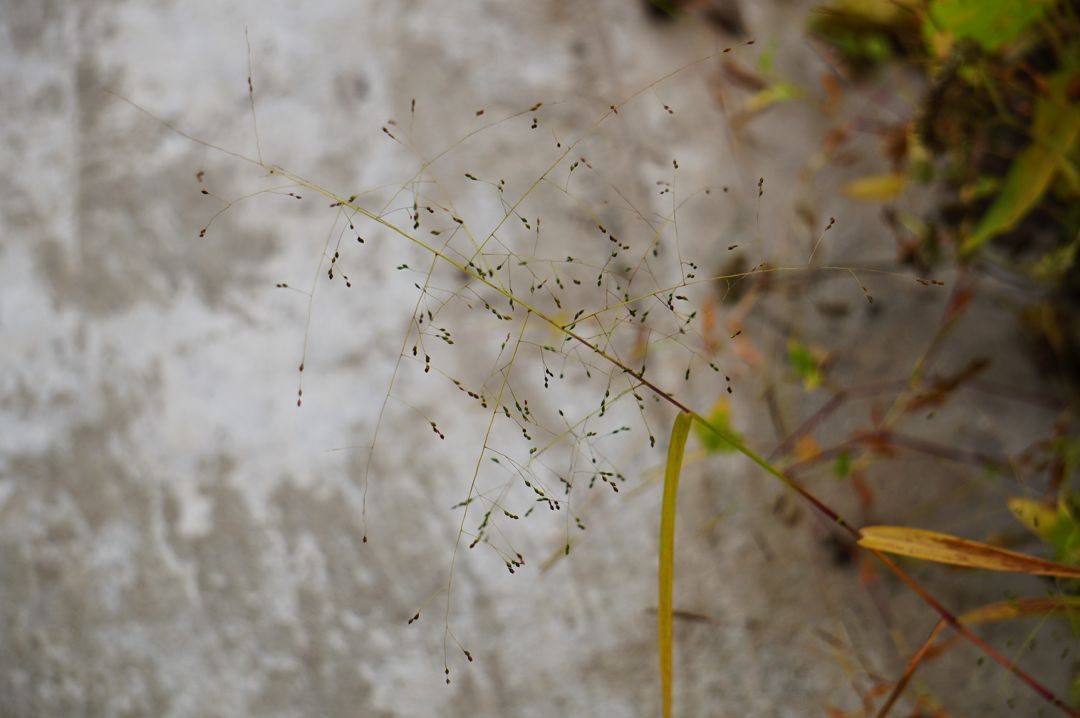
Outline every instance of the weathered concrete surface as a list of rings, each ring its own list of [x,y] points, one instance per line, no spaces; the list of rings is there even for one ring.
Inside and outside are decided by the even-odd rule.
[[[529,563],[511,577],[493,552],[472,551],[457,562],[449,626],[477,659],[470,665],[450,640],[451,686],[443,685],[444,593],[458,522],[486,422],[449,382],[406,361],[374,458],[365,524],[362,481],[371,436],[415,300],[416,275],[393,271],[403,261],[422,267],[422,255],[373,229],[363,254],[344,257],[355,288],[321,282],[308,332],[303,408],[293,405],[309,307],[303,295],[274,288],[279,281],[306,288],[316,273],[332,217],[321,200],[266,195],[236,205],[196,239],[220,204],[200,194],[197,171],[220,197],[235,197],[268,185],[263,171],[180,137],[106,91],[125,96],[191,135],[253,157],[256,151],[246,91],[245,26],[251,34],[262,153],[271,161],[343,192],[407,180],[416,162],[379,131],[390,116],[407,126],[411,98],[418,98],[413,135],[424,157],[446,147],[488,117],[502,117],[544,100],[544,128],[530,132],[527,118],[479,134],[434,168],[471,225],[491,227],[499,206],[461,186],[462,171],[507,179],[512,194],[522,192],[555,157],[553,129],[574,137],[614,103],[668,71],[715,49],[718,37],[695,23],[656,24],[635,4],[614,2],[452,3],[6,2],[0,39],[3,191],[0,212],[0,716],[203,716],[656,715],[654,587],[658,490],[586,495],[581,514],[590,527],[569,558],[538,569],[566,543],[566,522],[542,517],[505,530]],[[689,466],[681,500],[677,604],[689,617],[677,626],[677,704],[685,715],[818,716],[823,705],[856,708],[869,673],[892,678],[935,620],[916,600],[886,582],[889,611],[906,648],[899,653],[874,602],[821,545],[829,533],[742,459],[728,457]],[[683,249],[718,268],[729,244],[744,243],[748,260],[804,261],[812,237],[795,220],[798,201],[842,220],[823,248],[831,263],[890,263],[895,252],[872,207],[851,207],[835,193],[839,181],[798,181],[831,120],[807,103],[779,107],[734,134],[711,92],[716,72],[706,67],[674,78],[583,146],[593,164],[646,216],[670,214],[672,200],[655,189],[680,159],[677,188],[731,185],[723,199],[687,205],[679,218]],[[785,377],[781,351],[788,332],[839,350],[836,374],[849,383],[905,376],[933,334],[946,295],[893,279],[866,279],[878,301],[872,312],[847,278],[816,282],[774,302],[750,327],[792,423],[821,404]],[[875,468],[880,520],[909,520],[978,534],[1000,519],[1000,485],[963,519],[910,510],[978,477],[974,468],[915,459]],[[917,431],[970,448],[1013,452],[1047,433],[1053,414],[977,393]],[[594,240],[594,209],[629,239],[641,228],[604,184],[583,182],[573,202],[546,184],[526,206],[543,220],[553,256]],[[991,716],[1038,706],[1024,689],[960,648],[927,672],[927,684],[953,710]],[[1012,348],[1010,291],[990,286],[960,336],[937,360],[943,370],[962,366],[975,353],[995,356],[994,376],[1038,391],[1041,382]],[[776,2],[744,8],[749,33],[779,42],[778,72],[811,88],[826,66],[799,33],[802,5]],[[461,377],[491,367],[502,330],[450,307],[459,349],[437,355],[436,368]],[[724,349],[723,362],[736,387],[735,419],[765,449],[776,443],[761,399],[761,375]],[[927,580],[961,609],[1039,586],[925,572]],[[615,444],[622,468],[636,484],[659,464],[668,413],[648,409],[661,445]],[[703,410],[724,390],[701,370],[690,394]],[[818,483],[846,511],[856,512],[850,489],[832,486],[825,470]],[[828,299],[846,306],[843,318],[824,318],[813,308]],[[653,370],[681,387],[683,358]],[[437,417],[449,440],[440,443],[418,412]],[[869,138],[857,172],[879,167]],[[1043,662],[1041,675],[1060,686],[1059,662]],[[864,112],[873,87],[845,109]]]

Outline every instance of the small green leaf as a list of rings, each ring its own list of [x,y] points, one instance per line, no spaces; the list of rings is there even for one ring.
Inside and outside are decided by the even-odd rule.
[[[820,386],[823,380],[823,375],[821,369],[821,361],[811,349],[796,339],[790,338],[788,344],[788,358],[789,364],[793,370],[803,381],[806,390],[812,390]]]
[[[736,447],[703,424],[696,422],[693,424],[695,433],[708,453],[728,453],[736,451]],[[708,416],[709,423],[730,435],[735,435],[731,427],[730,405],[726,397],[721,396],[713,406]]]
[[[1055,523],[1050,533],[1050,543],[1054,549],[1055,560],[1072,564],[1080,564],[1080,524],[1066,510],[1059,513],[1059,521]]]
[[[843,449],[837,456],[834,462],[833,471],[835,476],[839,479],[845,479],[850,475],[851,469],[851,460],[849,452]]]

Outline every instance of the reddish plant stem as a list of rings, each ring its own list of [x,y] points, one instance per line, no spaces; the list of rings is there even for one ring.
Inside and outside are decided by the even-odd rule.
[[[896,684],[885,702],[877,713],[875,718],[886,718],[889,711],[899,698],[910,681],[915,671],[927,654],[939,634],[948,624],[942,619],[937,622],[929,635],[917,652],[911,658],[903,674]]]
[[[1045,700],[1069,715],[1080,718],[1080,710],[1073,709],[1046,687],[968,628],[962,625],[954,614],[889,557],[877,550],[870,550],[875,557],[912,590],[928,605],[937,612],[943,621],[993,659],[1015,675]],[[543,314],[531,310],[544,320],[633,377],[656,395],[705,426],[719,437],[724,438],[726,434],[675,397],[644,377],[642,373],[633,369],[570,329]],[[742,447],[743,454],[776,477],[801,496],[817,510],[845,530],[856,540],[861,539],[861,531],[850,524],[835,511],[793,479],[752,452]]]
[[[906,381],[900,380],[896,381],[880,382],[837,391],[832,398],[793,432],[767,456],[770,461],[774,460],[789,453],[800,439],[809,434],[829,417],[842,405],[849,400],[872,396],[896,388],[901,388],[906,385]]]
[[[924,601],[929,605],[957,632],[1015,675],[1048,702],[1062,710],[1065,714],[1080,718],[1080,710],[1072,708],[1047,688],[976,634],[959,622],[956,616],[886,555],[876,550],[870,550],[874,555]]]

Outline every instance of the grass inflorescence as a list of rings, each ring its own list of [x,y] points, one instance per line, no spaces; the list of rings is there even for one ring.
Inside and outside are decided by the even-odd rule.
[[[932,375],[925,367],[968,301],[963,287],[955,287],[934,341],[906,378],[850,387],[835,385],[826,372],[827,354],[787,331],[787,362],[804,389],[830,388],[834,399],[797,426],[787,426],[771,379],[760,396],[782,431],[773,451],[758,450],[731,425],[728,401],[764,366],[755,340],[770,330],[758,309],[769,295],[836,278],[870,307],[875,306],[875,279],[915,291],[941,291],[943,281],[886,267],[826,262],[828,238],[843,217],[814,220],[803,261],[780,261],[761,232],[761,213],[769,211],[770,181],[760,175],[731,193],[729,185],[688,186],[686,163],[670,157],[657,174],[651,197],[622,183],[617,165],[597,159],[590,144],[608,128],[637,117],[675,121],[679,113],[663,95],[666,84],[719,61],[733,51],[730,47],[676,69],[615,103],[603,104],[590,124],[572,133],[557,101],[535,102],[501,115],[490,107],[473,111],[473,127],[456,142],[433,154],[426,153],[412,135],[424,102],[410,101],[408,123],[390,119],[379,129],[417,168],[394,186],[340,193],[263,158],[249,61],[248,93],[257,155],[253,158],[183,135],[258,168],[272,183],[265,189],[228,199],[200,181],[201,193],[220,205],[197,234],[212,241],[214,221],[239,202],[270,194],[304,202],[323,202],[332,216],[307,286],[281,280],[276,287],[302,295],[308,315],[297,370],[296,406],[302,407],[314,296],[330,283],[357,290],[354,270],[373,247],[399,247],[401,279],[415,289],[416,297],[372,435],[362,475],[365,501],[359,521],[365,544],[369,541],[366,499],[389,405],[398,401],[439,441],[475,442],[475,457],[455,507],[461,514],[444,585],[408,614],[413,625],[436,599],[442,608],[444,680],[451,682],[452,649],[475,660],[453,631],[456,567],[463,551],[485,550],[512,575],[533,561],[514,545],[514,525],[547,516],[561,524],[563,540],[544,566],[570,553],[587,526],[585,509],[603,489],[612,498],[636,478],[619,466],[661,449],[669,450],[663,502],[658,612],[664,712],[671,710],[675,495],[685,440],[694,427],[707,451],[736,451],[803,500],[920,597],[941,620],[880,708],[888,711],[946,625],[1067,714],[1077,713],[1035,677],[986,641],[886,552],[991,569],[1034,572],[1034,563],[993,553],[975,542],[918,542],[926,536],[899,529],[893,544],[884,545],[798,479],[815,466],[833,464],[865,499],[868,490],[851,464],[906,448],[980,466],[995,459],[907,436],[894,428],[901,418],[947,401],[952,391],[977,377],[979,366],[951,376]],[[497,175],[495,167],[462,166],[468,143],[483,133],[515,133],[542,147],[543,167],[529,184]],[[481,416],[478,436],[454,435],[455,408],[416,405],[395,391],[408,371],[445,384],[459,395],[472,416]],[[891,395],[873,427],[831,448],[815,445],[815,429],[854,398]],[[756,236],[706,245],[687,238],[735,194],[751,203]],[[674,419],[673,440],[663,443]],[[983,563],[962,563],[978,554]]]

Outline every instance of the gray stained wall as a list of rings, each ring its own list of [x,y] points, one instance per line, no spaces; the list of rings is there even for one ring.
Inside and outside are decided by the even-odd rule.
[[[73,2],[4,0],[0,10],[0,473],[0,716],[645,716],[659,714],[655,650],[657,483],[671,413],[623,401],[599,427],[636,422],[633,440],[597,445],[628,478],[621,492],[576,487],[571,502],[588,530],[579,533],[564,510],[501,524],[493,542],[527,557],[512,576],[498,551],[483,545],[458,556],[449,608],[445,591],[462,512],[489,416],[447,379],[461,377],[495,395],[504,325],[453,302],[438,317],[458,338],[452,349],[428,336],[434,371],[425,374],[403,341],[429,260],[392,233],[365,225],[363,246],[349,240],[338,266],[354,286],[324,277],[335,213],[322,198],[266,194],[236,204],[198,237],[222,199],[277,185],[263,170],[180,136],[121,100],[125,96],[186,133],[253,158],[257,151],[246,88],[245,26],[250,35],[263,157],[340,192],[404,183],[454,205],[479,234],[505,211],[492,187],[469,184],[462,173],[507,180],[506,197],[518,196],[606,107],[730,41],[695,22],[658,22],[634,2],[362,3]],[[807,716],[826,704],[853,710],[874,676],[895,677],[903,666],[887,626],[915,647],[934,623],[931,612],[885,580],[886,614],[827,550],[829,530],[744,459],[727,456],[690,462],[682,489],[676,598],[677,704],[684,715]],[[814,234],[799,224],[799,207],[840,220],[819,252],[831,262],[891,267],[896,249],[875,208],[843,202],[839,181],[881,169],[872,136],[853,169],[807,183],[798,179],[832,121],[808,102],[785,104],[738,128],[730,120],[741,99],[713,63],[704,63],[645,93],[576,150],[521,208],[544,223],[540,256],[589,253],[598,218],[641,248],[657,226],[664,240],[659,275],[672,273],[672,199],[656,182],[673,181],[679,202],[707,185],[718,189],[679,210],[679,249],[712,270],[724,267],[734,243],[745,260],[804,262]],[[778,383],[791,423],[824,402],[785,375],[782,347],[789,332],[837,350],[837,374],[847,383],[905,376],[930,340],[948,293],[880,275],[864,279],[879,300],[871,309],[850,277],[798,285],[774,295],[746,324],[764,355],[755,370],[727,343],[718,356],[732,382],[734,420],[753,443],[767,449],[777,442],[762,400],[763,377]],[[1049,430],[1052,412],[976,393],[923,433],[983,452],[1013,452]],[[993,284],[939,366],[955,370],[979,350],[995,354],[994,376],[1042,392],[1026,360],[1014,353],[1009,290]],[[778,72],[813,89],[828,66],[799,30],[806,6],[776,1],[744,7],[742,21],[759,46],[734,53],[751,68],[765,42],[778,43]],[[1023,688],[961,647],[927,671],[927,685],[971,715],[1001,714],[1008,699],[1035,706]],[[909,510],[979,478],[971,466],[913,457],[875,470],[881,520],[915,520]],[[684,384],[685,355],[660,343],[651,372],[707,408],[725,389],[705,366]],[[601,395],[577,356],[558,394],[530,393],[536,413],[593,411]],[[417,155],[380,131],[386,124],[428,158],[469,132],[542,101],[545,107],[474,135],[431,169],[440,185],[411,185]],[[961,608],[1000,598],[1003,584],[929,570],[919,574]],[[903,102],[883,100],[889,79],[845,97],[843,111],[902,116]],[[400,349],[406,353],[387,407],[364,495],[368,449]],[[858,512],[850,491],[817,481],[844,511]],[[580,153],[596,170],[571,184],[567,165]],[[535,498],[518,484],[505,503],[523,514]],[[515,427],[501,426],[490,437],[493,446],[518,446]],[[523,376],[541,377],[537,350],[514,364]],[[529,252],[531,235],[514,220],[506,239]],[[462,277],[439,270],[432,283],[453,292]],[[407,198],[388,217],[409,227]],[[985,529],[976,512],[956,531]],[[303,355],[304,405],[294,405]],[[558,340],[531,326],[533,344]],[[642,417],[660,440],[649,450]],[[443,684],[445,642],[453,683]],[[422,231],[449,223],[425,216]]]

